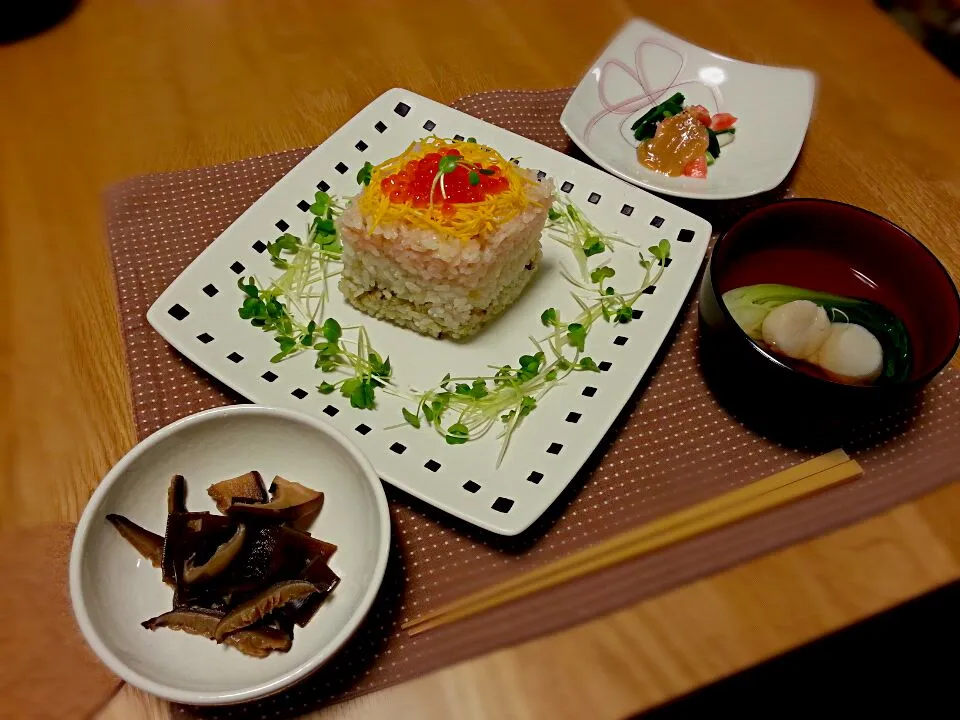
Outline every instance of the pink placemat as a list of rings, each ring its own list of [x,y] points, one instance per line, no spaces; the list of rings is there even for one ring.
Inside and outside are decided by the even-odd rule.
[[[946,484],[957,477],[960,446],[954,442],[960,417],[960,384],[954,371],[943,372],[917,404],[864,425],[849,446],[867,472],[859,481],[473,618],[414,638],[399,632],[399,623],[451,599],[531,569],[641,523],[783,469],[811,454],[780,446],[748,431],[717,404],[705,386],[697,361],[696,306],[691,299],[644,384],[581,474],[535,527],[519,538],[505,539],[487,535],[389,487],[395,541],[386,580],[372,612],[353,640],[331,663],[300,685],[267,700],[219,709],[178,708],[180,713],[222,717],[279,717],[303,713],[325,703],[371,691],[481,653],[567,627],[784,546],[851,523]],[[209,407],[244,401],[174,352],[147,324],[144,313],[158,295],[233,220],[310,151],[302,149],[206,168],[134,178],[111,188],[107,195],[107,220],[138,433],[141,438],[176,419]],[[570,89],[541,92],[503,91],[464,97],[455,107],[565,152],[576,154],[557,121]],[[750,206],[787,193],[784,186],[766,196],[735,203],[687,206],[709,218],[718,231]]]

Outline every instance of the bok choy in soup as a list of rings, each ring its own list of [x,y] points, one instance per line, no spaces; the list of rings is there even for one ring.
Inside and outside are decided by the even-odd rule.
[[[786,285],[758,284],[733,289],[723,294],[723,301],[740,327],[756,342],[800,370],[846,384],[887,384],[905,381],[910,375],[912,356],[908,334],[902,321],[883,306],[867,300],[845,297]]]

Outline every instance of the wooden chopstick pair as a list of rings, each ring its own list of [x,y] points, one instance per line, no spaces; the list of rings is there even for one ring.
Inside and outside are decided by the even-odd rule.
[[[710,531],[861,476],[863,469],[842,450],[835,450],[763,479],[685,509],[660,518],[519,576],[466,596],[404,623],[401,627],[414,635],[475,615],[506,603]]]

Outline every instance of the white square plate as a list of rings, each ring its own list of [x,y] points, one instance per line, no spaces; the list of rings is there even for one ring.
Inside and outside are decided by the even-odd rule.
[[[816,76],[808,70],[783,68],[741,62],[698,47],[637,18],[625,24],[583,77],[564,109],[560,121],[566,132],[593,161],[616,176],[645,188],[668,195],[709,200],[729,199],[753,195],[775,188],[787,176],[800,151],[811,116],[816,86]],[[651,107],[678,91],[684,94],[686,104],[702,104],[712,113],[729,112],[738,118],[735,141],[724,147],[718,160],[709,168],[707,178],[669,177],[640,166],[636,156],[637,143],[630,126]]]
[[[709,222],[554,150],[405,90],[393,89],[376,99],[318,147],[246,211],[171,284],[148,311],[148,321],[173,346],[219,380],[256,403],[296,409],[315,415],[347,433],[370,459],[380,476],[386,481],[454,515],[499,534],[514,535],[530,527],[575,476],[631,396],[675,320],[702,262],[711,229]],[[671,261],[652,294],[642,296],[635,307],[643,316],[627,324],[611,325],[599,320],[588,337],[586,352],[606,370],[600,373],[576,372],[547,394],[520,426],[500,467],[495,467],[500,444],[494,433],[465,445],[451,446],[428,427],[384,429],[402,422],[401,401],[378,392],[376,410],[356,410],[339,394],[322,396],[314,389],[326,377],[313,367],[314,356],[305,354],[271,365],[277,346],[273,339],[237,316],[242,297],[237,278],[253,275],[265,282],[278,274],[263,248],[279,235],[278,226],[304,237],[309,215],[297,205],[312,199],[318,187],[344,199],[357,193],[356,172],[366,160],[376,164],[403,151],[412,141],[432,133],[445,137],[472,136],[532,169],[544,171],[601,230],[618,234],[645,248],[666,237],[672,244]],[[448,372],[461,376],[488,375],[487,365],[515,364],[519,356],[533,351],[529,336],[542,337],[541,312],[554,306],[564,319],[577,315],[568,282],[560,276],[561,263],[572,267],[569,250],[544,235],[542,268],[518,301],[486,329],[466,342],[439,341],[371,318],[350,307],[334,287],[326,311],[344,326],[364,324],[375,348],[392,359],[395,382],[402,387],[431,388]],[[624,288],[639,286],[642,276],[635,249],[620,245],[608,258]]]

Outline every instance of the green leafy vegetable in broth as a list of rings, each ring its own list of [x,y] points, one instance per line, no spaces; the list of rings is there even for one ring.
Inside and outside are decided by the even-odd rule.
[[[757,284],[734,289],[723,294],[722,300],[740,327],[754,340],[761,340],[763,323],[769,313],[782,305],[799,300],[806,300],[822,307],[831,323],[849,323],[861,326],[872,333],[880,343],[883,354],[883,367],[877,383],[895,383],[905,381],[910,375],[912,363],[912,349],[907,331],[902,321],[890,311],[881,305],[864,299],[852,298],[780,284]]]

